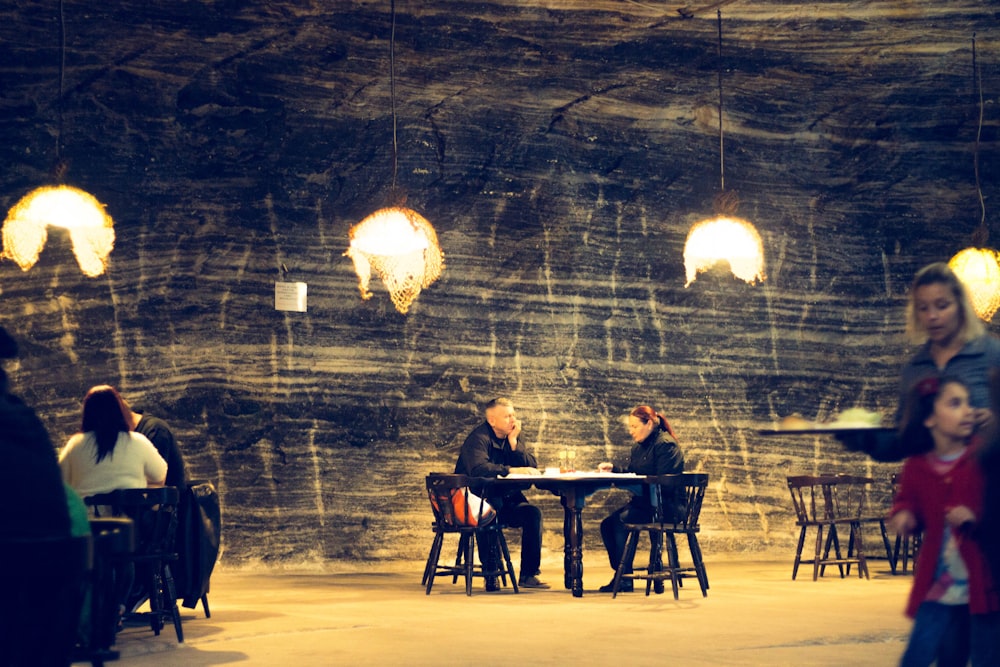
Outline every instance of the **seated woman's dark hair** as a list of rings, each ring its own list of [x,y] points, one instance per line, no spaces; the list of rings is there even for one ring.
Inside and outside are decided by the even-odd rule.
[[[84,398],[81,425],[81,432],[94,432],[97,446],[96,463],[100,463],[105,456],[112,455],[120,432],[131,431],[130,420],[127,416],[123,401],[117,391],[109,385],[99,385],[91,388]]]

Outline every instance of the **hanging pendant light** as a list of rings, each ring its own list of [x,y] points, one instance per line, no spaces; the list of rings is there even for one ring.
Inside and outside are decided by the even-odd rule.
[[[400,313],[405,315],[421,291],[438,279],[444,267],[444,256],[438,243],[437,235],[431,223],[418,213],[401,205],[395,205],[375,211],[350,229],[349,235],[350,245],[344,254],[351,258],[358,278],[361,298],[367,301],[372,295],[369,286],[372,273],[376,274],[387,288],[394,305]],[[397,122],[395,98],[394,62],[395,0],[391,0],[390,65],[390,89],[392,124],[392,179],[391,196],[397,199],[396,180],[398,165]]]
[[[2,229],[3,248],[0,257],[14,260],[23,271],[29,270],[37,261],[46,242],[50,226],[69,230],[73,251],[82,272],[89,277],[95,277],[104,273],[115,239],[112,218],[105,212],[105,206],[87,192],[61,183],[56,185],[39,187],[25,195],[9,210]],[[61,180],[67,169],[68,162],[62,159],[63,95],[65,64],[65,27],[63,3],[59,0],[60,52],[58,114],[58,127],[56,135],[56,166],[53,171],[57,180]]]
[[[985,321],[990,321],[1000,307],[1000,253],[992,249],[979,247],[970,247],[960,251],[948,261],[948,265],[967,289],[974,309],[978,316]]]
[[[352,259],[359,282],[359,290],[364,301],[373,295],[368,288],[372,271],[383,281],[397,310],[405,315],[422,289],[427,287],[439,277],[443,266],[443,259],[433,227],[422,215],[403,207],[390,207],[381,209],[369,215],[350,230],[350,248],[344,253]]]
[[[685,287],[690,286],[700,273],[709,271],[718,264],[726,264],[734,276],[750,284],[765,280],[763,243],[757,229],[748,221],[736,216],[739,201],[736,194],[725,192],[722,75],[722,23],[721,10],[718,10],[718,105],[720,168],[720,191],[713,203],[713,216],[695,223],[689,231],[684,248],[684,260],[686,280]]]
[[[973,74],[978,96],[978,106],[979,112],[977,133],[974,148],[974,166],[975,180],[981,211],[981,216],[979,225],[972,235],[972,247],[963,249],[949,260],[949,266],[968,289],[974,309],[981,319],[989,322],[1000,307],[1000,253],[987,247],[988,231],[985,220],[985,205],[980,182],[978,157],[982,128],[984,107],[980,72],[976,59],[976,42],[973,34],[972,45]]]
[[[47,228],[51,226],[63,228],[69,231],[73,251],[82,272],[89,277],[95,277],[104,273],[115,238],[112,219],[106,214],[104,206],[90,194],[68,185],[40,187],[26,195],[9,211],[2,230],[3,257],[14,260],[24,272],[30,269],[37,261],[47,239]]]

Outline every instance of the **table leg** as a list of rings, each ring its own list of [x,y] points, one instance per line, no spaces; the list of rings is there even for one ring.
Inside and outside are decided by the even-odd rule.
[[[585,496],[579,496],[574,490],[570,490],[561,497],[564,510],[564,576],[566,588],[571,589],[574,597],[582,597],[583,593],[583,556],[582,539],[583,535],[582,520],[582,504],[585,500]]]

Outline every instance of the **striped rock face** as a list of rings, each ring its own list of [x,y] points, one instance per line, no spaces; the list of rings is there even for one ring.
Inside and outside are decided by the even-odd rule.
[[[68,233],[50,227],[44,250],[29,271],[0,260],[1,323],[20,341],[21,357],[5,365],[15,391],[37,409],[58,447],[78,428],[80,400],[90,385],[107,382],[172,425],[189,461],[190,477],[213,479],[223,504],[225,562],[268,563],[424,557],[429,539],[425,473],[452,470],[459,447],[491,397],[510,396],[524,424],[523,441],[548,468],[567,447],[577,451],[577,469],[627,458],[631,444],[623,418],[634,405],[649,403],[672,420],[692,470],[709,472],[712,480],[702,517],[705,551],[792,551],[795,532],[784,476],[793,472],[884,471],[826,436],[762,439],[756,427],[794,413],[824,423],[852,406],[891,416],[896,408],[898,371],[909,351],[902,337],[906,288],[915,270],[966,247],[981,215],[972,166],[979,114],[972,67],[972,35],[977,33],[985,104],[978,163],[985,202],[998,202],[997,109],[996,7],[978,0],[836,3],[753,0],[677,8],[655,0],[398,1],[394,32],[387,2],[66,2],[62,17],[50,3],[5,3],[0,9],[0,201],[6,211],[62,164],[58,179],[94,194],[114,220],[115,243],[104,274],[92,279],[79,272]],[[447,264],[402,315],[376,278],[363,301],[348,250],[350,229],[376,209],[404,204],[432,223]],[[693,224],[711,214],[723,188],[739,196],[735,215],[753,224],[763,243],[765,279],[749,285],[719,264],[685,287],[684,242]],[[275,310],[276,281],[307,283],[307,311]],[[552,495],[533,494],[546,515],[546,547],[561,549],[561,507]],[[622,497],[596,494],[584,515],[588,540],[596,539],[596,524]],[[721,60],[716,5],[723,11]]]

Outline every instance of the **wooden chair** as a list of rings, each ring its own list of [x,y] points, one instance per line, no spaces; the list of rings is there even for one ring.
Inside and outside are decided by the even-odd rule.
[[[886,516],[888,508],[880,509],[872,507],[872,487],[874,478],[844,475],[837,475],[849,479],[852,483],[864,485],[864,497],[862,501],[864,505],[861,509],[858,521],[858,529],[852,532],[847,553],[849,558],[853,555],[855,546],[854,542],[856,534],[860,536],[867,525],[878,526],[880,536],[885,553],[885,558],[889,565],[891,572],[895,574],[896,564],[892,543],[889,538],[886,523]],[[865,553],[866,560],[882,557]],[[846,570],[848,575],[850,574],[851,564],[847,563]]]
[[[622,558],[613,581],[613,598],[617,596],[623,579],[646,580],[646,596],[650,594],[651,587],[671,580],[674,598],[678,599],[680,587],[684,578],[697,578],[704,598],[707,594],[709,583],[697,535],[700,529],[699,518],[708,481],[708,475],[703,473],[682,473],[648,478],[645,482],[650,485],[650,495],[655,517],[651,523],[626,523],[627,536]],[[632,573],[625,573],[624,569],[634,558],[640,534],[645,532],[650,536],[650,561],[646,568],[634,568]],[[685,536],[690,550],[692,566],[680,566],[676,538],[679,534]],[[662,553],[665,545],[667,553],[667,563],[663,564]]]
[[[487,512],[483,503],[470,500],[470,494],[484,495],[484,480],[456,474],[432,473],[426,477],[426,487],[434,518],[433,525],[434,537],[423,575],[422,584],[426,585],[426,594],[430,594],[435,578],[442,575],[451,576],[454,584],[460,575],[464,577],[467,595],[471,596],[473,577],[483,577],[488,582],[501,580],[505,586],[509,575],[515,594],[518,588],[509,550],[502,529],[495,515]],[[439,563],[445,535],[454,534],[459,536],[458,550],[454,565],[443,565]],[[477,542],[484,551],[496,555],[492,563],[476,563]]]
[[[897,572],[907,573],[909,569],[909,562],[912,560],[914,564],[914,569],[922,538],[922,534],[918,533],[910,535],[905,535],[897,533],[894,540],[892,574],[897,574]],[[900,477],[899,473],[894,473],[891,478],[891,484],[893,500],[898,491],[900,482]]]
[[[183,642],[183,632],[180,615],[176,602],[177,596],[170,564],[178,559],[174,546],[179,498],[178,488],[172,487],[126,489],[85,497],[84,502],[93,508],[97,517],[110,510],[111,516],[128,517],[135,521],[135,552],[121,557],[121,563],[135,567],[137,583],[149,598],[150,612],[139,616],[146,616],[155,635],[159,635],[166,619],[172,619],[178,642]]]
[[[816,476],[787,476],[787,482],[800,531],[792,574],[792,580],[796,578],[800,564],[813,564],[813,581],[823,574],[827,565],[836,565],[843,579],[846,565],[857,564],[859,577],[869,578],[860,520],[867,503],[867,491],[872,479],[845,475],[821,475]],[[816,529],[815,551],[812,559],[802,560],[802,553],[807,533],[810,528]],[[838,528],[848,531],[849,540],[848,553],[842,553]],[[830,557],[831,546],[834,551],[834,557]]]
[[[86,587],[92,566],[92,540],[90,535],[75,537],[0,538],[0,552],[3,564],[0,568],[0,589],[4,598],[0,608],[0,665],[7,667],[31,667],[37,665],[69,666],[72,660]]]

